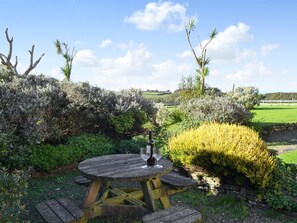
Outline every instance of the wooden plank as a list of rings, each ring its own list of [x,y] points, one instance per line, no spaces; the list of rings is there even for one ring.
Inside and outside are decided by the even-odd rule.
[[[149,212],[144,208],[139,206],[131,205],[119,205],[115,206],[109,205],[102,205],[102,215],[105,216],[113,216],[124,217],[137,218],[141,218],[146,214]]]
[[[152,190],[151,183],[150,181],[144,181],[146,182],[141,182],[142,191],[143,191],[144,198],[146,205],[147,208],[151,211],[156,211],[157,209],[155,204]]]
[[[61,198],[57,200],[65,209],[67,209],[68,213],[69,211],[73,217],[78,220],[78,219],[82,218],[83,214],[83,210],[77,206],[74,202],[68,199],[62,198]]]
[[[183,187],[192,187],[198,185],[197,181],[196,181],[193,179],[186,177],[180,175],[174,172],[171,172],[165,175],[161,176],[161,182],[164,184],[169,185],[169,186],[178,188]]]
[[[114,188],[110,190],[110,192],[118,196],[120,195],[123,196],[123,201],[125,201],[130,204],[133,204],[139,206],[145,206],[145,203],[142,201],[133,197],[134,196],[131,196],[127,193],[117,188]]]
[[[56,215],[60,218],[62,222],[76,222],[76,219],[62,206],[60,204],[57,200],[47,200],[49,201],[45,201],[45,202]]]
[[[188,208],[182,207],[171,207],[171,208],[151,213],[143,217],[143,222],[148,223],[149,223],[169,222],[174,223],[186,223],[201,222],[202,220],[202,215],[196,210]]]
[[[169,208],[171,206],[169,198],[165,191],[165,189],[162,185],[160,178],[161,177],[156,177],[156,178],[152,180],[152,182],[154,186],[154,188],[160,190],[158,191],[159,193],[160,198],[159,196],[159,198],[164,209],[165,208]],[[155,192],[154,194],[156,194]]]
[[[89,187],[86,197],[84,202],[83,207],[86,208],[90,207],[96,200],[97,195],[102,184],[102,181],[98,180],[93,180]]]
[[[41,216],[44,220],[45,221],[49,223],[63,223],[57,216],[50,208],[45,202],[44,202],[37,204],[36,207],[37,210]]]
[[[105,179],[128,180],[139,181],[146,180],[159,174],[165,174],[171,171],[172,167],[172,163],[166,159],[162,159],[160,163],[164,168],[153,168],[147,169],[141,168],[143,161],[140,156],[136,154],[116,154],[114,155],[102,156],[86,160],[79,163],[78,168],[82,174],[84,176],[92,179],[96,178]]]

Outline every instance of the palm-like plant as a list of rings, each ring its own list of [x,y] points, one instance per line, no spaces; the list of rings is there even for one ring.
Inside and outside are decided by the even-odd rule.
[[[191,38],[191,32],[194,31],[195,27],[196,21],[195,19],[190,19],[189,24],[185,27],[187,38],[188,43],[194,56],[196,62],[198,66],[198,69],[196,69],[196,75],[199,75],[200,80],[199,84],[201,85],[198,88],[201,94],[203,95],[205,90],[205,78],[209,73],[209,69],[205,66],[210,63],[210,58],[206,58],[206,52],[207,52],[206,48],[211,41],[216,37],[218,33],[215,28],[211,33],[210,33],[208,42],[203,46],[201,42],[201,40],[199,45],[201,50],[201,55],[197,56],[196,52],[193,47],[191,41],[190,36]]]
[[[62,43],[58,40],[55,41],[56,50],[57,54],[63,56],[65,60],[65,64],[63,68],[62,66],[61,69],[65,77],[65,79],[69,81],[70,79],[71,72],[72,70],[72,66],[73,60],[77,52],[74,47],[70,55],[69,50],[68,44],[64,43],[64,42]],[[62,49],[62,45],[64,47],[65,51]]]

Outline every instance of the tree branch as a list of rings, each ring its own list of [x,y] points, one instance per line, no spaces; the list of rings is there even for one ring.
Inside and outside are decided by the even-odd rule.
[[[28,51],[30,54],[30,63],[29,67],[24,73],[24,75],[28,75],[38,64],[41,60],[42,58],[45,54],[44,53],[40,56],[38,60],[33,63],[33,59],[34,53],[35,45],[32,45],[32,47],[31,52],[29,49]]]

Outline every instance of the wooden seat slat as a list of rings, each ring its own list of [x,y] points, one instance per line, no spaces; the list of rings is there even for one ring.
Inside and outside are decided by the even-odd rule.
[[[173,172],[171,172],[167,174],[160,177],[162,183],[172,187],[178,188],[187,187],[192,187],[197,185],[199,183],[193,179],[186,177],[180,175],[180,174]]]
[[[83,216],[83,211],[70,200],[65,198],[61,198],[59,199],[54,199],[45,201],[40,203],[35,206],[37,210],[45,221],[49,223],[72,223],[79,222],[80,220]]]
[[[60,203],[56,200],[47,200],[49,201],[45,201],[45,202],[52,210],[62,221],[63,222],[72,222],[76,220],[64,207],[60,205]]]
[[[50,208],[45,202],[43,202],[38,204],[37,203],[36,207],[42,218],[47,222],[63,223],[57,216]]]
[[[58,202],[77,220],[81,218],[83,216],[83,212],[81,208],[80,208],[70,200],[69,199],[61,198],[57,200],[59,201]]]
[[[159,222],[168,223],[166,222],[175,223],[197,223],[202,221],[202,215],[196,210],[185,207],[172,207],[167,209],[166,209],[155,212],[148,214],[143,217],[143,222],[146,223],[161,223]]]

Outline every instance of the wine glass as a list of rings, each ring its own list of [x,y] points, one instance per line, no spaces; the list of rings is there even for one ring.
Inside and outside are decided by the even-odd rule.
[[[141,158],[145,161],[145,165],[143,166],[140,167],[142,168],[148,168],[147,163],[146,163],[150,156],[149,149],[148,151],[146,147],[142,147],[144,148],[140,148],[140,150]]]
[[[157,160],[157,164],[154,166],[157,168],[162,168],[163,166],[159,164],[159,160],[162,158],[162,154],[160,152],[160,148],[156,147],[154,147],[153,150],[153,157]]]

